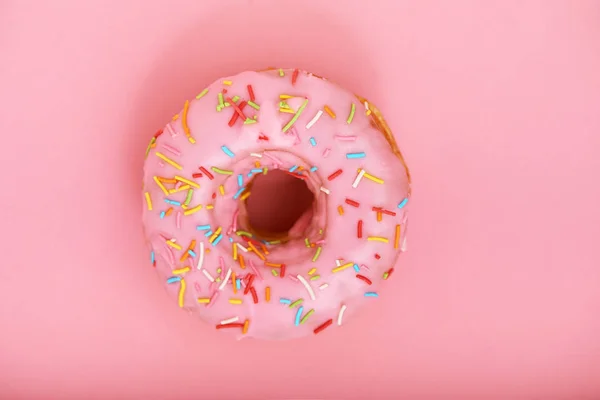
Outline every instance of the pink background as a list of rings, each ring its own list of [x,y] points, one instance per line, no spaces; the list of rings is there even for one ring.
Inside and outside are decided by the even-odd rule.
[[[0,154],[0,213],[2,224],[0,272],[0,398],[168,398],[253,399],[264,398],[527,399],[600,399],[600,155],[600,1],[258,1],[157,1],[5,0],[0,2],[0,130],[4,146]],[[141,230],[141,171],[144,149],[151,135],[205,85],[220,76],[271,65],[304,68],[326,76],[373,100],[385,113],[405,153],[414,177],[409,248],[382,298],[342,328],[294,342],[236,342],[181,312],[167,297],[149,264]]]

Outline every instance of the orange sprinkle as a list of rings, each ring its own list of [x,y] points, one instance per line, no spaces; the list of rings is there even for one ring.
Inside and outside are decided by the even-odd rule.
[[[166,211],[165,215],[168,216],[172,213],[173,209],[172,207],[168,207],[170,208]]]
[[[379,211],[377,211],[376,218],[377,216],[377,221],[380,222],[382,221],[382,213]]]
[[[248,332],[249,324],[249,320],[246,319],[243,325],[243,328],[242,333],[245,334]]]
[[[260,258],[264,261],[266,260],[266,257],[255,247],[253,243],[249,241],[248,244],[249,246],[259,257]]]
[[[399,248],[400,232],[400,225],[396,225],[395,231],[394,248],[394,249],[398,249]]]
[[[325,104],[324,109],[327,113],[331,117],[335,119],[336,118],[336,114],[326,105]]]
[[[245,262],[243,256],[244,255],[238,254],[239,263],[241,268],[244,269],[246,268]]]
[[[260,244],[261,248],[265,254],[265,255],[269,255],[269,252],[267,248],[264,243],[261,242]]]
[[[270,300],[270,288],[268,285],[265,289],[265,296],[266,302],[269,302]]]
[[[189,127],[187,123],[187,116],[189,108],[190,103],[187,99],[184,104],[184,106],[182,114],[182,126],[186,136],[189,137],[191,136]]]
[[[231,277],[233,289],[233,293],[235,294],[237,293],[236,280],[236,276],[235,272],[232,271]]]
[[[279,268],[284,264],[278,263],[264,262],[265,266],[273,267],[278,268]]]
[[[344,215],[344,210],[342,206],[340,204],[337,209],[338,209],[338,212],[340,216]]]

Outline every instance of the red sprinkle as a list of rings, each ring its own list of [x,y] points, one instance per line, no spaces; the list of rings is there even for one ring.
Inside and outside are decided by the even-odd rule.
[[[342,169],[338,169],[338,170],[331,174],[327,179],[330,181],[331,181],[337,177],[342,174],[343,170]]]
[[[359,220],[357,226],[357,236],[358,238],[362,238],[362,233],[363,221],[361,220]]]
[[[319,333],[325,329],[333,323],[333,321],[331,318],[324,323],[319,326],[315,329],[314,330],[314,334],[318,334]]]
[[[212,199],[216,199],[216,192],[213,192],[212,195]]]
[[[203,174],[201,173],[196,173],[192,174],[192,177],[195,178],[199,178],[203,177]]]
[[[360,203],[350,199],[346,198],[345,201],[345,203],[350,205],[354,207],[359,207],[360,205]]]
[[[251,290],[252,286],[251,286],[253,282],[254,278],[254,274],[250,274],[244,291],[244,295],[245,295]]]
[[[384,214],[392,216],[396,216],[396,213],[385,209],[383,209],[379,207],[372,207],[372,211],[380,212]]]
[[[216,329],[235,328],[243,328],[244,324],[242,323],[232,323],[228,324],[222,324],[216,325]]]
[[[297,69],[295,69],[292,76],[292,85],[295,85],[295,83],[297,79],[299,72],[299,70]]]
[[[284,278],[286,269],[286,265],[284,264],[282,264],[280,268],[280,277],[283,278]]]
[[[214,179],[214,177],[208,170],[201,166],[198,168],[205,174],[206,174],[209,179],[212,180]]]
[[[163,134],[163,129],[159,129],[154,135],[154,137],[155,139],[159,137],[159,136]]]
[[[358,274],[357,273],[356,277],[361,280],[365,282],[369,285],[373,284],[372,283],[372,281],[366,277],[362,275]]]
[[[252,85],[247,85],[248,93],[249,93],[250,101],[255,101],[255,96],[253,90]]]
[[[260,135],[258,139],[261,140],[269,141],[269,140],[268,136],[267,136],[262,133],[260,133]]]
[[[234,103],[233,102],[230,98],[227,98],[227,101],[231,103],[234,107],[235,111],[230,120],[228,124],[231,128],[236,122],[240,115],[242,117],[245,122],[246,118],[242,111],[243,109],[246,105],[246,101],[241,101],[239,106]]]
[[[388,274],[388,280],[389,278],[392,274],[394,270],[394,268],[391,268],[388,272],[387,270]]]
[[[375,253],[375,257],[378,261],[381,257],[378,253]]]
[[[256,291],[254,287],[251,287],[250,290],[251,294],[252,294],[253,301],[256,305],[258,302],[258,297]]]

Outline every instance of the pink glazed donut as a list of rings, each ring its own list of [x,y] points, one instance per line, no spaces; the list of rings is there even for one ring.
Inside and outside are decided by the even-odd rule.
[[[400,253],[405,247],[408,201],[410,197],[410,175],[391,133],[378,109],[367,101],[320,77],[298,70],[271,69],[259,72],[246,72],[216,81],[190,101],[185,102],[183,110],[152,138],[146,152],[143,183],[143,220],[146,238],[151,248],[151,262],[170,294],[180,306],[219,329],[234,333],[239,338],[250,337],[274,340],[294,338],[322,331],[332,325],[341,325],[361,306],[379,296],[379,288],[389,277]]]

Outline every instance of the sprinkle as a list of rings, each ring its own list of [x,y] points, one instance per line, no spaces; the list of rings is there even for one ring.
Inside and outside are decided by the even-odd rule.
[[[171,146],[166,144],[162,144],[162,147],[166,150],[172,153],[177,156],[180,156],[181,154],[181,152],[177,149]]]
[[[360,205],[360,203],[351,199],[347,198],[345,199],[345,203],[350,205],[354,207],[359,207]]]
[[[237,291],[241,290],[241,279],[237,278],[239,279],[236,279],[236,290],[239,290]]]
[[[338,209],[338,212],[340,216],[343,216],[344,214],[344,210],[342,206],[340,204],[337,209]]]
[[[333,273],[336,273],[346,269],[353,266],[354,263],[353,262],[349,262],[333,269],[332,270]]]
[[[223,94],[224,93],[220,92],[218,94],[219,107],[222,108],[224,107],[224,103]]]
[[[372,283],[372,281],[366,277],[362,275],[358,274],[357,273],[356,278],[357,278],[365,282],[369,285],[373,284]]]
[[[176,269],[172,271],[173,274],[178,275],[191,271],[189,267],[183,267],[185,268]]]
[[[408,198],[404,198],[398,205],[397,207],[400,209],[404,207],[407,203],[408,202]]]
[[[266,259],[266,257],[256,248],[252,242],[248,242],[249,247],[258,255],[261,260],[265,261]]]
[[[305,108],[308,103],[308,99],[305,99],[302,105],[301,105],[296,113],[292,119],[284,126],[283,131],[284,133],[288,131],[296,121],[299,117]]]
[[[148,211],[152,211],[152,203],[149,192],[145,192],[145,197],[147,205],[147,207]]]
[[[187,123],[187,115],[189,110],[189,106],[190,104],[189,100],[185,100],[184,106],[182,114],[182,126],[185,134],[188,138],[188,140],[192,141],[190,129]]]
[[[279,75],[280,77],[284,77],[284,75],[285,75],[283,70],[281,67],[279,70]]]
[[[365,152],[358,152],[356,153],[347,153],[346,156],[347,159],[358,159],[367,157]]]
[[[219,287],[219,290],[223,290],[225,286],[229,280],[229,277],[230,279],[232,273],[232,269],[230,267],[227,272],[225,277],[221,283]]]
[[[265,288],[265,298],[266,302],[269,302],[270,300],[271,294],[271,290],[269,286],[268,286],[266,287]]]
[[[237,317],[234,317],[224,320],[221,321],[220,324],[224,325],[233,323],[238,321],[239,319],[239,317],[235,316]]]
[[[376,216],[377,221],[380,222],[382,221],[382,213],[379,211],[377,211]]]
[[[391,276],[394,270],[394,268],[389,269],[391,270],[385,272],[383,275],[383,279],[386,280]]]
[[[291,300],[284,298],[280,298],[280,302],[281,304],[285,304],[287,305],[291,304]]]
[[[198,205],[193,208],[189,209],[183,212],[185,216],[193,214],[201,209],[202,209],[202,205]]]
[[[331,151],[331,149],[329,148],[327,148],[323,151],[322,156],[325,158],[327,158]]]
[[[216,173],[224,175],[232,175],[233,173],[233,171],[221,169],[216,167],[211,167],[212,170]]]
[[[342,305],[342,306],[338,314],[337,322],[338,326],[341,326],[342,324],[343,316],[345,311],[347,307],[346,305]]]
[[[351,108],[351,110],[347,120],[347,124],[351,124],[352,121],[354,117],[355,112],[355,108],[356,108],[354,103],[352,103]]]
[[[245,192],[240,198],[241,202],[242,201],[246,200],[250,195],[252,193],[249,191]]]
[[[377,211],[375,212],[381,213],[392,216],[396,216],[396,213],[385,209],[383,209],[379,207],[372,207],[372,211]]]
[[[224,80],[222,83],[225,85],[231,86],[232,85],[232,81],[228,80]]]
[[[227,155],[232,158],[236,156],[235,155],[227,146],[223,145],[224,146],[221,146],[222,151]]]
[[[289,305],[289,308],[293,308],[297,306],[298,305],[299,305],[304,301],[302,300],[304,299],[300,298]]]
[[[247,88],[249,95],[251,101],[255,101],[255,96],[253,90],[252,85],[247,85]]]
[[[197,265],[197,269],[199,270],[202,269],[203,264],[204,260],[204,243],[202,242],[200,242],[199,247],[200,245],[199,256],[199,260]]]
[[[216,325],[216,329],[233,328],[243,328],[244,324],[240,323],[232,323],[228,324],[222,324]]]
[[[292,172],[293,172],[298,169],[298,165],[295,165],[293,166],[287,171]]]
[[[208,225],[199,225],[195,228],[200,231],[206,230],[210,230],[210,225],[206,224]]]
[[[242,187],[243,185],[243,174],[238,174],[237,181],[239,187]]]
[[[219,291],[215,291],[212,296],[211,295],[210,301],[207,305],[208,308],[214,304],[215,304],[216,300],[219,296],[220,292]]]
[[[295,326],[299,326],[300,322],[300,318],[302,314],[303,310],[303,308],[304,307],[300,306],[297,311],[295,317]]]
[[[295,85],[299,72],[299,70],[297,69],[295,69],[292,75],[292,85]]]
[[[363,221],[361,220],[359,220],[357,224],[357,238],[362,238],[362,233]]]
[[[178,250],[182,250],[182,247],[178,244],[171,240],[167,240],[166,243],[168,245]]]
[[[256,305],[258,302],[258,297],[256,291],[254,287],[250,287],[250,291],[253,299],[253,301]]]
[[[169,284],[181,281],[182,278],[178,276],[175,276],[171,277],[167,279],[167,283]]]
[[[201,98],[207,94],[209,90],[208,88],[205,88],[201,93],[196,96],[196,99],[200,99]]]
[[[154,251],[151,251],[150,255],[151,255],[151,262],[154,266],[155,262],[155,255]]]
[[[177,163],[159,152],[154,153],[160,158],[177,169],[180,170],[184,169],[182,167],[182,166]]]
[[[360,272],[360,270],[359,266],[355,263],[353,266],[353,267],[356,272]]]
[[[199,169],[201,171],[205,174],[206,174],[209,179],[212,180],[214,179],[214,175],[213,175],[206,169],[202,166],[200,166]]]
[[[375,292],[367,292],[363,295],[366,297],[378,297],[378,294]]]
[[[203,273],[210,282],[214,282],[214,278],[213,277],[206,269],[202,269],[202,271]]]
[[[324,323],[319,326],[315,329],[314,330],[314,334],[318,334],[319,333],[325,329],[332,324],[333,320],[331,318]]]
[[[316,141],[314,137],[310,137],[309,140],[311,145],[314,147],[317,145]]]
[[[213,246],[215,246],[222,240],[223,236],[222,234],[219,234],[216,238],[212,243]]]
[[[247,104],[251,107],[257,110],[260,110],[260,106],[252,101],[250,100],[246,102],[248,103]]]
[[[375,255],[374,255],[377,260],[378,258],[378,261],[381,257],[379,254],[375,253]]]
[[[317,269],[313,267],[314,268],[312,268],[308,271],[308,275],[313,275],[316,271]]]
[[[297,275],[297,277],[303,285],[304,285],[310,296],[311,300],[315,301],[315,296],[314,292],[312,288],[302,275]]]
[[[234,194],[233,199],[237,199],[241,194],[241,193],[245,191],[247,189],[244,187],[242,187]]]
[[[246,286],[244,291],[244,295],[248,294],[249,291],[252,286],[253,281],[256,275],[250,274],[247,283],[246,281]]]
[[[314,166],[310,168],[310,172],[314,172],[318,170],[318,167],[316,166]]]
[[[336,117],[335,113],[326,105],[324,107],[325,112],[327,112],[331,118],[335,119]]]
[[[220,194],[224,196],[225,194],[224,190],[224,186],[222,185],[220,185],[219,188]]]
[[[319,246],[316,250],[316,251],[312,259],[312,262],[316,262],[319,257],[320,254],[322,250],[322,247]]]
[[[310,280],[313,281],[320,279],[320,275],[315,275],[311,277]]]
[[[319,286],[320,291],[321,290],[323,290],[329,286],[327,285],[329,284],[325,283]]]
[[[319,119],[322,116],[323,112],[322,110],[319,110],[315,116],[307,123],[306,128],[306,129],[310,129]]]
[[[400,234],[400,230],[401,226],[398,224],[395,229],[394,247],[394,249],[398,249],[399,247]]]
[[[339,169],[333,173],[326,178],[330,181],[331,181],[337,177],[342,174],[343,170],[341,169]]]
[[[247,334],[249,327],[249,321],[247,318],[244,322],[243,327],[242,334]]]
[[[197,301],[200,304],[209,304],[210,302],[210,298],[198,298]]]
[[[384,182],[383,180],[377,177],[370,174],[365,171],[364,176],[366,178],[380,184],[383,184]]]
[[[240,254],[238,257],[239,259],[240,268],[243,269],[247,268],[246,267],[245,262],[243,255]],[[237,249],[237,245],[235,248]]]
[[[289,108],[283,108],[283,107],[279,109],[279,111],[285,113],[294,114],[296,113],[293,109]]]
[[[335,138],[340,141],[356,141],[357,137],[352,135],[353,136],[345,135],[347,136],[341,135],[335,135]]]
[[[164,201],[169,204],[177,206],[181,206],[181,203],[177,201],[172,200],[167,198],[165,198]]]
[[[323,187],[320,187],[320,191],[321,191],[328,195],[330,194],[330,190]]]
[[[385,243],[388,243],[389,241],[388,239],[384,237],[374,236],[370,236],[366,238],[368,239],[366,240],[371,241],[377,241]]]
[[[186,287],[186,283],[184,279],[181,279],[180,284],[180,286],[178,298],[178,303],[180,308],[183,308],[184,304],[184,298]]]

